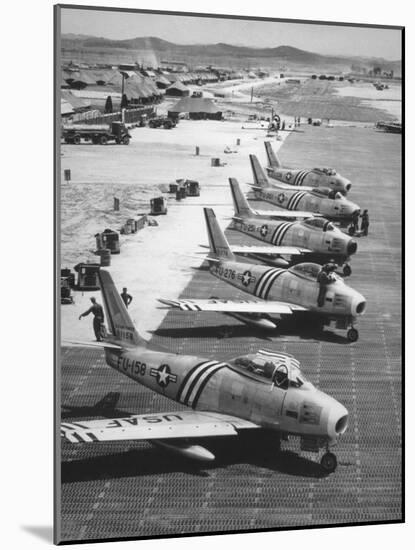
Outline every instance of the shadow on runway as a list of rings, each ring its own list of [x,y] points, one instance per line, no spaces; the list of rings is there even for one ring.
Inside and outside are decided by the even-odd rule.
[[[166,328],[159,328],[150,332],[156,336],[170,338],[211,338],[215,339],[222,338],[250,338],[255,337],[262,340],[272,341],[271,334],[245,325],[213,325],[211,326],[198,326],[188,327]]]
[[[261,340],[272,341],[282,337],[297,337],[302,340],[313,340],[331,343],[342,344],[348,344],[350,343],[345,336],[329,330],[319,330],[313,327],[311,323],[306,326],[290,319],[280,323],[274,332],[265,331],[246,325],[221,325],[199,326],[185,327],[159,328],[151,332],[155,336],[178,339],[189,338],[212,339],[224,338],[257,338]]]
[[[90,406],[78,406],[62,405],[62,409],[64,409],[61,414],[62,419],[86,417],[116,417],[121,418],[130,415],[131,413],[117,409],[116,407],[120,398],[120,392],[110,392],[94,405]]]
[[[204,445],[214,452],[216,459],[210,463],[202,463],[190,460],[185,457],[171,453],[155,448],[131,449],[125,452],[106,454],[75,460],[63,461],[61,473],[62,483],[72,483],[76,482],[158,475],[164,474],[181,473],[197,477],[210,477],[210,472],[220,468],[241,464],[248,465],[254,468],[265,468],[276,473],[309,478],[323,478],[328,476],[319,463],[301,456],[291,451],[274,449],[263,449],[253,445],[244,448],[233,441],[229,440]]]

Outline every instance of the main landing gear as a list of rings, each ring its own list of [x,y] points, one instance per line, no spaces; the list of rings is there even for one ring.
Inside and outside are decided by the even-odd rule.
[[[358,330],[353,327],[352,327],[348,330],[347,334],[347,338],[349,342],[355,342],[358,340],[359,336]]]
[[[322,456],[320,463],[322,467],[327,473],[331,473],[335,471],[337,467],[337,460],[336,455],[328,451]]]

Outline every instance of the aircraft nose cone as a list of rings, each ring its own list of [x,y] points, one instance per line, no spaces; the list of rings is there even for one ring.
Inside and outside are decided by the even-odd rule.
[[[361,295],[357,293],[356,293],[355,297],[352,299],[351,312],[353,316],[361,315],[365,312],[366,308],[366,302],[365,298]]]
[[[347,255],[350,256],[356,253],[357,249],[357,242],[354,240],[352,239],[348,242],[347,247]]]
[[[337,439],[338,436],[342,434],[347,430],[348,422],[348,412],[346,408],[340,403],[334,400],[330,407],[330,410],[328,418],[328,434],[331,439]]]
[[[349,192],[352,186],[353,185],[349,182],[345,184],[346,191]]]

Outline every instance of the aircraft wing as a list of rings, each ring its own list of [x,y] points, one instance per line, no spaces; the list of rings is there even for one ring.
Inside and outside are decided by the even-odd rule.
[[[285,314],[291,314],[295,311],[306,311],[306,308],[298,305],[285,302],[252,300],[232,300],[211,298],[213,299],[195,299],[177,300],[159,299],[160,302],[171,307],[177,308],[183,311],[204,311],[230,313],[252,313]]]
[[[279,218],[285,218],[289,219],[296,218],[303,218],[322,217],[322,215],[318,213],[309,212],[305,211],[291,211],[282,209],[280,210],[255,210],[255,214],[261,216],[265,216]]]
[[[275,255],[299,255],[311,252],[309,249],[291,246],[279,246],[271,245],[267,246],[253,245],[239,245],[235,246],[230,246],[233,253],[240,254],[252,254]]]
[[[121,345],[104,341],[97,342],[83,341],[77,341],[63,340],[61,345],[66,345],[75,347],[80,346],[78,347],[104,348],[122,350],[123,348]]]
[[[99,441],[150,440],[178,439],[195,437],[234,436],[238,434],[238,430],[243,429],[260,428],[260,426],[249,421],[225,414],[187,410],[164,413],[134,415],[123,418],[109,418],[87,421],[65,422],[61,423],[61,435],[71,443],[95,442]]]
[[[277,189],[289,190],[291,191],[296,190],[301,191],[310,192],[315,188],[308,186],[295,186],[278,181],[278,183],[274,180],[270,182],[270,187]]]

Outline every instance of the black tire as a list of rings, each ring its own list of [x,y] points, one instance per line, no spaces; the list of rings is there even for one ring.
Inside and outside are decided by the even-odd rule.
[[[121,144],[125,145],[129,145],[130,141],[130,138],[128,136],[124,136],[121,141]]]
[[[349,225],[347,229],[349,235],[352,236],[355,234],[355,229],[353,225]]]
[[[326,472],[331,473],[335,471],[337,467],[337,459],[335,454],[328,452],[326,452],[322,457],[320,463],[322,467]]]
[[[106,145],[108,142],[107,136],[103,135],[99,137],[99,143],[102,145]]]
[[[352,271],[351,265],[346,263],[343,267],[343,275],[347,277],[351,275]]]
[[[78,145],[80,144],[81,140],[80,136],[79,135],[75,135],[72,140],[72,143]]]
[[[347,338],[349,342],[355,342],[358,340],[359,336],[359,335],[358,331],[354,328],[350,328],[347,333]]]
[[[64,139],[65,143],[69,144],[70,142],[71,144],[71,139],[66,137]]]

